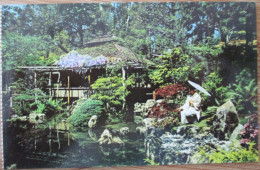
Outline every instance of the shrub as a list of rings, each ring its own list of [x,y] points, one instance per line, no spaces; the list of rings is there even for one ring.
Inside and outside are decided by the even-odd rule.
[[[250,143],[248,149],[244,148],[236,151],[232,150],[228,151],[223,150],[214,152],[210,154],[209,155],[209,161],[212,163],[229,163],[238,162],[236,163],[245,162],[253,162],[258,161],[258,151],[252,147],[256,144],[252,143]]]
[[[257,143],[258,136],[257,121],[257,116],[258,115],[254,114],[250,116],[247,123],[244,125],[244,129],[241,133],[241,140],[240,142],[242,146],[248,147],[250,143],[251,142],[255,142]],[[257,145],[256,146],[257,148]]]
[[[159,121],[156,122],[155,127],[158,127],[168,129],[172,129],[172,128],[180,125],[180,123],[178,118],[177,116],[175,117],[167,117],[163,120],[159,122]]]
[[[168,85],[164,87],[159,88],[155,90],[155,94],[156,98],[160,96],[164,98],[165,99],[169,99],[173,97],[175,95],[185,90],[186,88],[180,84],[174,84],[172,85]]]
[[[148,157],[144,159],[144,162],[148,164],[146,165],[160,165],[160,163],[153,162],[155,161],[151,159],[149,159]]]
[[[96,99],[102,101],[106,107],[107,112],[108,112],[115,115],[120,112],[120,111],[123,107],[123,102],[124,104],[126,96],[131,92],[126,88],[129,86],[133,83],[131,77],[128,77],[128,79],[124,81],[122,77],[118,76],[114,76],[112,77],[101,77],[96,80],[91,86],[95,92],[91,97],[92,99]],[[125,86],[123,86],[123,81],[125,84]]]
[[[168,104],[164,101],[160,103],[155,106],[150,110],[149,117],[162,118],[163,118],[170,114],[174,109],[170,104]]]
[[[79,106],[74,109],[71,116],[68,119],[68,120],[74,128],[75,127],[87,127],[88,123],[88,122],[93,115],[97,115],[97,117],[100,117],[104,109],[103,106],[103,102],[98,100],[92,100],[88,99],[79,104]]]

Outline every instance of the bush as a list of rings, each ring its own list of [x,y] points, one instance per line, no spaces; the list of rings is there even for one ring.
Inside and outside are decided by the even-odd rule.
[[[185,90],[186,88],[180,84],[174,84],[172,85],[168,85],[164,87],[159,88],[155,90],[155,94],[156,98],[159,96],[163,97],[165,99],[169,99],[173,98],[173,96]]]
[[[111,113],[120,111],[120,109],[121,109],[126,97],[130,92],[127,88],[129,86],[133,83],[131,78],[129,76],[127,80],[125,80],[125,86],[123,86],[123,82],[124,82],[123,78],[119,76],[114,76],[112,77],[101,77],[96,80],[91,86],[94,91],[95,89],[95,93],[91,96],[92,99],[96,99],[102,101],[106,107],[107,111]]]
[[[241,133],[241,140],[240,142],[242,146],[248,147],[250,143],[251,142],[255,142],[257,143],[258,136],[257,121],[257,114],[254,114],[250,116],[247,123],[244,125],[244,129]],[[256,146],[257,148],[257,145]]]
[[[248,149],[244,148],[237,151],[232,151],[234,150],[227,151],[223,150],[214,152],[210,154],[209,155],[209,161],[212,163],[231,163],[238,162],[236,163],[245,162],[253,162],[258,161],[258,151],[252,147],[256,144],[252,143],[250,143],[249,147]]]
[[[100,117],[103,112],[104,108],[103,106],[103,102],[98,100],[92,100],[88,99],[79,104],[79,106],[74,109],[71,116],[68,118],[69,124],[70,122],[73,127],[87,127],[88,123],[88,122],[93,115],[95,115],[98,117]]]
[[[155,106],[150,110],[149,117],[162,118],[163,118],[170,115],[170,113],[174,111],[174,108],[169,104],[168,104],[164,101],[160,103]]]
[[[167,117],[163,120],[159,122],[158,119],[155,125],[155,127],[163,128],[167,129],[171,129],[180,125],[180,120],[179,122],[178,116],[174,117]]]

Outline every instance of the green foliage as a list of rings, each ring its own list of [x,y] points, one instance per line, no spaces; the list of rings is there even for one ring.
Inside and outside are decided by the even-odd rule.
[[[150,72],[149,77],[154,84],[165,85],[170,82],[173,83],[182,83],[187,82],[190,77],[197,78],[196,76],[202,71],[202,65],[199,63],[195,62],[194,58],[190,57],[190,55],[186,54],[183,50],[182,48],[178,47],[179,48],[175,48],[170,52],[166,52],[157,59],[157,64],[155,69],[150,70]]]
[[[180,121],[177,115],[174,115],[170,117],[167,117],[163,120],[159,122],[160,121],[156,121],[155,125],[153,126],[166,129],[170,129],[169,130],[180,125]]]
[[[228,151],[222,150],[211,153],[208,155],[210,163],[235,163],[250,162],[254,162],[258,161],[258,151],[252,147],[256,144],[252,143],[251,143],[248,149],[244,148],[239,150],[232,150]]]
[[[160,165],[160,163],[157,163],[153,161],[155,160],[149,159],[148,157],[144,159],[144,162],[149,164],[147,165]]]
[[[37,114],[41,114],[44,113],[45,108],[46,108],[45,104],[44,104],[40,102],[37,103],[37,108],[36,112]]]
[[[39,114],[45,114],[47,118],[50,118],[56,114],[63,112],[66,112],[65,103],[60,100],[56,99],[52,99],[49,95],[46,95],[43,91],[39,89],[35,89],[31,90],[26,87],[26,85],[22,79],[20,79],[13,83],[12,84],[11,89],[13,89],[13,94],[14,92],[12,111],[14,112],[20,116],[28,116],[30,113],[35,112]]]
[[[232,83],[232,88],[227,94],[232,100],[235,103],[236,107],[236,108],[239,112],[240,113],[249,115],[250,114],[257,112],[257,87],[256,78],[253,78],[249,71],[247,69],[243,69],[236,77],[236,81],[233,85]]]
[[[105,105],[108,112],[115,114],[117,114],[119,110],[119,108],[121,109],[126,96],[131,92],[127,90],[127,87],[133,84],[132,78],[130,77],[126,80],[124,81],[122,77],[118,76],[108,77],[102,77],[97,79],[91,86],[94,91],[95,89],[95,93],[91,96],[92,99],[96,99],[102,101]],[[124,82],[125,86],[122,86]]]
[[[88,123],[88,122],[93,115],[95,115],[98,117],[100,117],[104,111],[103,102],[98,100],[94,100],[88,99],[89,100],[85,100],[81,103],[79,103],[77,107],[76,106],[72,113],[72,114],[68,119],[69,122],[73,127],[78,128],[83,127],[87,127]]]
[[[213,97],[209,97],[203,94],[202,95],[204,99],[205,100],[209,98],[214,98],[214,103],[206,103],[206,105],[212,105],[212,104],[220,106],[221,105],[226,101],[229,99],[227,92],[231,89],[230,88],[229,86],[223,86],[223,79],[218,70],[217,71],[211,72],[207,77],[202,85],[212,96]],[[208,101],[211,102],[213,101]]]
[[[206,163],[208,159],[208,155],[205,149],[201,148],[197,148],[199,149],[199,152],[196,153],[192,156],[198,158],[199,159],[198,163]]]
[[[50,54],[47,52],[53,49],[53,45],[50,43],[45,41],[43,37],[31,36],[23,36],[13,33],[6,33],[3,37],[2,43],[3,57],[3,70],[6,71],[11,70],[17,67],[18,66],[25,66],[46,65],[53,64],[54,61],[57,60],[58,56],[57,55],[53,53]]]

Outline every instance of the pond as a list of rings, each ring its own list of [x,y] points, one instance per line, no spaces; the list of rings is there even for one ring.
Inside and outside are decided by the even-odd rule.
[[[87,129],[83,131],[74,131],[49,128],[38,128],[37,126],[25,124],[22,128],[19,122],[20,127],[9,127],[5,134],[5,148],[4,152],[5,156],[5,167],[7,167],[16,164],[16,168],[63,168],[82,167],[105,166],[118,166],[139,165],[143,165],[147,164],[144,162],[145,156],[144,139],[135,133],[136,124],[132,123],[127,123],[125,126],[129,127],[129,132],[125,137],[121,138],[124,143],[120,145],[111,145],[103,146],[99,145],[98,140],[104,130],[107,126],[91,129]],[[122,124],[114,124],[113,126],[118,127],[122,126]]]

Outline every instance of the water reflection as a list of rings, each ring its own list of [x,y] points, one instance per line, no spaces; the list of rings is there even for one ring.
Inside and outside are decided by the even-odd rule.
[[[102,166],[131,165],[143,165],[145,156],[144,149],[144,142],[134,131],[130,132],[129,135],[122,139],[125,145],[124,146],[114,145],[105,145],[103,146],[99,145],[98,140],[106,127],[91,129],[87,129],[84,131],[71,131],[69,126],[64,122],[62,122],[54,126],[50,126],[46,128],[41,128],[36,124],[23,131],[13,131],[14,134],[8,134],[8,137],[16,136],[8,146],[7,150],[9,151],[6,155],[6,166],[16,163],[18,168],[43,168],[54,167],[58,168],[71,167],[79,167]],[[15,145],[17,147],[11,147]]]

